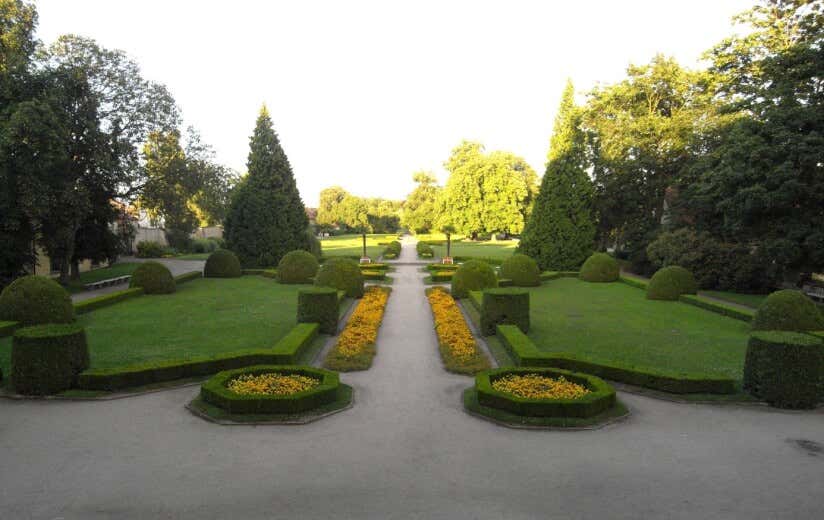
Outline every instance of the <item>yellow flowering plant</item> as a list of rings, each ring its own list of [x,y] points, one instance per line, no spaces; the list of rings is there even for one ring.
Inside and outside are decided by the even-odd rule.
[[[537,374],[509,374],[492,381],[492,386],[495,390],[523,398],[536,399],[557,399],[570,400],[582,397],[591,392],[584,386],[567,380],[562,376],[554,378]]]
[[[283,396],[296,394],[310,389],[319,385],[320,381],[314,378],[298,374],[263,373],[258,375],[248,374],[241,375],[227,383],[227,388],[232,392],[243,395],[272,395]]]
[[[346,326],[339,336],[336,344],[327,356],[324,366],[329,369],[341,371],[364,370],[369,368],[376,353],[375,344],[390,292],[390,288],[379,286],[372,286],[367,288],[363,296],[351,316]]]
[[[488,358],[480,350],[471,331],[468,326],[460,309],[452,296],[444,288],[436,287],[427,291],[427,297],[432,311],[439,343],[441,355],[447,370],[459,373],[472,374],[490,367]]]

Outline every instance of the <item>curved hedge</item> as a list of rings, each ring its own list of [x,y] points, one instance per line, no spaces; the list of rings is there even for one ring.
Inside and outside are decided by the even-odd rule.
[[[302,284],[311,283],[319,268],[319,264],[313,254],[303,250],[295,250],[284,255],[281,259],[277,267],[277,278],[280,283],[289,284]]]
[[[24,326],[52,323],[70,323],[74,320],[75,314],[69,293],[55,281],[46,277],[33,275],[21,277],[15,280],[0,293],[0,321],[16,321],[19,325]]]
[[[315,285],[321,287],[330,287],[344,291],[348,297],[359,298],[363,296],[364,292],[364,279],[359,265],[356,261],[345,258],[331,258],[324,263],[319,269],[315,277]]]
[[[698,289],[695,279],[691,272],[684,268],[679,266],[669,266],[658,270],[653,276],[647,286],[646,298],[653,300],[666,300],[677,301],[682,294],[696,294]]]
[[[170,294],[176,292],[176,283],[169,269],[164,265],[158,262],[150,261],[141,264],[135,269],[130,280],[130,288],[142,288],[145,294]]]
[[[508,258],[501,264],[500,273],[501,278],[512,280],[513,285],[518,286],[537,286],[541,284],[540,271],[536,261],[527,255],[521,254],[515,254]]]
[[[770,294],[758,308],[752,322],[752,330],[775,330],[800,332],[818,330],[824,330],[824,318],[814,303],[805,295],[799,291],[793,290],[781,290]]]
[[[498,286],[497,278],[493,269],[487,263],[477,260],[469,260],[459,266],[452,277],[451,284],[451,292],[453,297],[458,298],[463,298],[467,297],[469,292],[489,288],[494,288]]]
[[[70,389],[75,385],[78,375],[89,366],[89,356],[84,329],[77,324],[47,324],[20,329],[15,332],[12,342],[11,361],[11,384],[16,392],[25,395],[50,395]]]
[[[743,387],[747,392],[766,401],[771,405],[781,408],[803,409],[815,407],[818,402],[824,401],[824,344],[820,338],[796,332],[761,331],[753,333],[749,341],[745,362]]]
[[[243,274],[240,262],[238,258],[233,252],[226,249],[218,249],[209,256],[206,262],[204,272],[204,277],[227,278],[239,277]]]
[[[590,282],[613,282],[618,280],[620,270],[617,261],[611,256],[605,253],[594,253],[585,261],[580,270],[579,279]]]

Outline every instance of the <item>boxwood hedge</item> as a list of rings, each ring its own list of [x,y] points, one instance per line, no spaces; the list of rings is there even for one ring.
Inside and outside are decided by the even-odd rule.
[[[0,320],[17,322],[22,326],[26,326],[53,323],[70,323],[74,321],[75,315],[69,293],[55,281],[47,277],[30,275],[17,278],[0,293]]]
[[[204,271],[204,276],[208,277],[225,278],[238,277],[242,275],[242,270],[240,262],[237,256],[231,251],[224,249],[218,249],[209,256],[206,261]]]
[[[753,333],[749,341],[744,370],[744,389],[751,394],[763,399],[773,406],[796,409],[813,408],[819,402],[824,401],[824,342],[815,336],[794,332],[772,331],[758,331]]]
[[[613,282],[619,280],[619,266],[616,260],[608,254],[604,253],[593,253],[585,262],[582,266],[579,275],[579,279],[590,282]]]
[[[11,363],[11,385],[16,392],[25,395],[47,395],[54,394],[70,389],[75,385],[79,373],[89,367],[89,355],[84,328],[76,324],[49,324],[23,328],[16,331],[12,340]]]
[[[508,324],[515,325],[524,333],[529,332],[530,322],[530,304],[529,293],[523,290],[508,288],[498,288],[483,291],[482,303],[480,313],[480,327],[483,335],[494,335],[498,324]]]
[[[500,277],[503,279],[511,279],[512,285],[522,287],[537,286],[541,284],[540,271],[535,260],[528,256],[523,254],[515,254],[504,260],[500,268]]]
[[[470,291],[494,288],[498,286],[496,274],[490,265],[482,261],[474,260],[470,260],[460,265],[453,276],[451,283],[451,291],[454,298],[465,298]]]
[[[172,275],[170,270],[164,265],[158,262],[153,261],[149,261],[140,264],[132,274],[130,281],[130,288],[142,288],[145,294],[170,294],[176,292],[176,282]]]
[[[345,291],[347,296],[354,298],[359,298],[363,296],[364,290],[364,279],[358,263],[353,260],[345,258],[336,257],[325,261],[318,271],[315,280],[315,285],[322,287],[331,287],[336,289]]]
[[[301,289],[298,294],[297,323],[317,323],[320,325],[319,332],[332,335],[336,333],[337,329],[339,314],[339,303],[338,292],[335,288],[319,287],[313,287],[311,288]]]
[[[281,259],[277,268],[277,278],[280,283],[287,284],[304,284],[311,283],[317,272],[319,267],[318,261],[315,256],[308,252],[303,250],[297,250],[286,253]]]
[[[780,290],[769,295],[759,307],[752,322],[752,330],[776,330],[801,332],[824,329],[824,318],[816,305],[811,299],[801,292],[796,290]]]
[[[651,279],[647,287],[646,298],[653,300],[666,300],[675,301],[683,294],[696,294],[698,288],[694,277],[691,272],[682,267],[673,265],[658,270]]]

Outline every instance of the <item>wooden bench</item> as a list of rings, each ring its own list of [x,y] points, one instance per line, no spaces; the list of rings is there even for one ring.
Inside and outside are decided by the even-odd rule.
[[[109,286],[117,285],[130,282],[131,275],[125,275],[123,276],[116,277],[85,284],[84,286],[86,290],[93,290]]]
[[[820,301],[824,301],[824,287],[813,285],[803,285],[802,290],[806,295],[815,300]]]

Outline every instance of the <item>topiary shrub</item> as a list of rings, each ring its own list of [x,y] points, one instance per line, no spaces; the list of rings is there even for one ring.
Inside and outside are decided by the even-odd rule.
[[[504,260],[500,268],[500,277],[504,279],[511,279],[513,285],[523,287],[540,285],[540,271],[536,261],[530,257],[524,254],[516,254]]]
[[[796,332],[766,331],[753,332],[750,339],[745,361],[743,386],[745,390],[756,397],[762,398],[771,405],[781,408],[811,408],[824,399],[824,345],[820,338]]]
[[[359,298],[363,296],[364,292],[364,279],[358,264],[356,261],[346,258],[331,258],[322,265],[315,276],[315,285],[322,287],[330,287],[347,292],[346,296],[354,298]]]
[[[300,284],[311,283],[319,268],[319,265],[315,256],[306,251],[300,250],[295,250],[284,255],[278,265],[277,270],[277,278],[280,283],[289,284]]]
[[[516,325],[522,332],[528,333],[530,325],[530,307],[529,292],[522,290],[503,288],[484,290],[481,311],[481,332],[485,335],[495,335],[497,325],[503,325],[507,324]]]
[[[218,249],[209,256],[206,262],[204,272],[204,277],[223,278],[228,278],[239,277],[243,274],[240,262],[238,258],[233,252],[226,249]]]
[[[824,318],[815,304],[804,294],[795,290],[780,290],[769,295],[758,308],[752,323],[753,330],[774,330],[802,332],[816,330],[824,330]]]
[[[339,315],[339,307],[338,290],[334,288],[324,287],[316,287],[299,290],[298,297],[297,323],[318,323],[320,326],[319,332],[332,335],[336,333]]]
[[[677,300],[683,294],[696,294],[698,289],[696,281],[691,272],[684,268],[679,266],[668,266],[657,271],[651,279],[647,287],[646,298],[653,300]]]
[[[453,297],[458,298],[463,298],[467,297],[469,292],[484,289],[498,287],[498,282],[494,270],[487,263],[477,260],[469,260],[459,266],[452,278],[451,285],[451,292]]]
[[[71,299],[67,291],[55,281],[47,277],[31,275],[18,278],[5,288],[0,295],[0,321],[16,321],[22,326],[38,325],[49,323],[70,323],[74,320],[75,314]]]
[[[170,294],[176,292],[176,283],[169,269],[164,265],[158,262],[150,261],[142,264],[135,269],[130,280],[130,287],[134,288],[138,287],[143,288],[145,294]]]
[[[619,266],[616,260],[611,256],[605,253],[594,253],[585,261],[580,270],[579,279],[590,282],[613,282],[618,280],[619,276]]]
[[[76,383],[78,374],[89,367],[89,355],[84,329],[76,324],[50,324],[30,327],[17,330],[12,340],[11,365],[11,384],[16,392],[25,395],[46,395],[58,393],[72,388]]]

